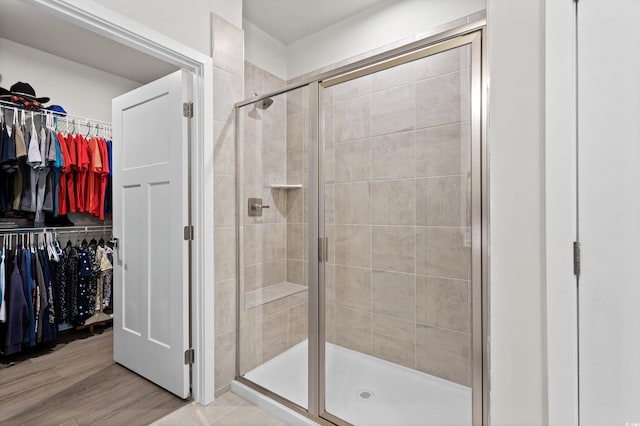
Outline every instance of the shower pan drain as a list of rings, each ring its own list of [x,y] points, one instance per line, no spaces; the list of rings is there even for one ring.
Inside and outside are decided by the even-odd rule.
[[[357,390],[357,395],[362,399],[370,399],[374,397],[375,396],[373,392],[366,390],[359,390],[358,392]]]

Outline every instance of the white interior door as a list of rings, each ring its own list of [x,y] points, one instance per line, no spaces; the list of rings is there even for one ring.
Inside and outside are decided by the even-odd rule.
[[[191,74],[179,71],[118,97],[113,100],[113,220],[114,236],[119,239],[119,246],[115,254],[114,299],[114,357],[115,361],[183,398],[189,397],[189,366],[185,364],[185,351],[189,346],[188,242],[184,240],[184,226],[188,225],[188,119],[183,116],[183,103],[191,100]]]
[[[640,425],[640,275],[638,269],[640,262],[640,34],[636,27],[640,19],[640,2],[636,0],[585,0],[578,3],[579,139],[579,191],[579,237],[582,249],[582,271],[579,281],[579,335],[580,425]]]

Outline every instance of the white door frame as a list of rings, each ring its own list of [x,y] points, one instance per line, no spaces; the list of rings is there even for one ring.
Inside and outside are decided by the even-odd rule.
[[[577,145],[576,120],[576,3],[571,1],[545,0],[545,210],[546,240],[546,296],[547,396],[548,424],[552,426],[578,426],[578,362],[577,283],[573,271],[572,243],[576,240],[577,218],[577,199],[576,152]]]
[[[201,404],[210,404],[214,398],[214,326],[213,211],[214,201],[213,186],[213,70],[212,58],[182,44],[91,0],[22,0],[67,21],[164,61],[175,65],[194,74],[194,113],[191,161],[192,203],[192,223],[195,229],[192,256],[192,345],[195,351],[195,361],[192,372],[192,395],[195,401]]]

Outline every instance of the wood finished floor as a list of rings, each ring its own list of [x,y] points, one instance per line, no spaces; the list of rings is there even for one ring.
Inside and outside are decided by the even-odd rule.
[[[113,362],[112,329],[108,328],[90,336],[87,332],[72,332],[73,336],[61,339],[55,347],[8,358],[0,356],[0,425],[148,425],[188,403],[121,366]]]

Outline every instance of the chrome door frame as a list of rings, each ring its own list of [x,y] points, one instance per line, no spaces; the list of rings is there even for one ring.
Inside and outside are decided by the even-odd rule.
[[[477,20],[338,68],[312,76],[278,90],[236,103],[236,158],[240,159],[239,129],[239,108],[303,87],[309,86],[309,124],[307,132],[309,151],[309,211],[308,236],[309,322],[308,409],[303,408],[241,376],[239,369],[240,343],[240,291],[236,292],[237,302],[236,325],[236,380],[301,414],[323,424],[349,425],[345,421],[328,413],[325,406],[325,350],[324,257],[318,258],[322,254],[325,235],[324,222],[324,187],[323,146],[320,139],[324,108],[322,89],[356,78],[469,44],[471,48],[471,142],[472,192],[471,196],[472,268],[471,286],[472,330],[471,360],[472,366],[472,420],[474,425],[489,425],[489,358],[488,349],[489,327],[489,280],[488,265],[489,232],[488,179],[486,132],[487,82],[486,21],[484,17]],[[240,289],[240,234],[237,230],[237,289]],[[236,198],[240,193],[240,175],[236,173]],[[237,208],[237,228],[240,226],[240,208]],[[241,200],[237,199],[235,205],[242,207]]]

